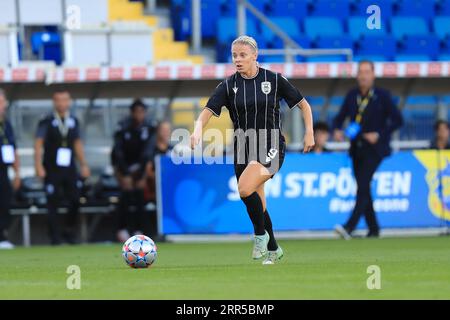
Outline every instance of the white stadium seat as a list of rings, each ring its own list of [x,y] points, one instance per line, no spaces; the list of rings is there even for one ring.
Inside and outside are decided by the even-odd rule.
[[[16,4],[16,0],[2,0],[1,2],[0,17],[0,26],[16,25],[17,23],[17,15]]]
[[[86,27],[103,25],[108,23],[108,0],[65,0],[66,10],[66,18],[68,18],[72,12],[71,7],[74,6],[79,8],[81,24],[82,28]]]
[[[105,28],[93,28],[91,29],[83,29],[66,31],[64,35],[66,65],[89,66],[94,66],[105,65],[109,63],[109,52],[108,37],[109,29]]]
[[[19,0],[19,5],[20,23],[24,25],[59,25],[63,23],[63,9],[61,0]]]

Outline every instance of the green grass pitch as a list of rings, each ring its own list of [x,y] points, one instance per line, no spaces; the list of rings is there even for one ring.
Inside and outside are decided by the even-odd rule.
[[[446,237],[359,239],[349,241],[327,240],[298,240],[280,241],[286,255],[278,265],[262,266],[260,261],[251,261],[251,242],[201,243],[163,243],[158,246],[158,259],[150,269],[131,269],[122,261],[120,244],[21,248],[11,251],[0,251],[0,299],[450,299],[450,239]],[[66,272],[68,265],[78,265],[81,270],[81,290],[69,290],[65,287],[68,276]],[[378,265],[381,269],[381,290],[368,290],[366,283],[368,276],[367,267],[371,265]]]

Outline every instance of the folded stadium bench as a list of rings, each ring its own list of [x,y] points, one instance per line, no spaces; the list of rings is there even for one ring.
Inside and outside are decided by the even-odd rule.
[[[404,40],[400,42],[399,51],[400,54],[414,54],[429,55],[430,59],[435,60],[439,52],[439,47],[440,47],[438,38],[434,35],[431,34],[427,35],[412,35],[406,36]]]
[[[426,62],[430,61],[430,57],[428,55],[412,54],[397,54],[394,60],[398,62]]]

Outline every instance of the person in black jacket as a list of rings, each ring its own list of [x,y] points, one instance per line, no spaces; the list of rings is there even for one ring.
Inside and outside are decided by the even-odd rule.
[[[83,184],[79,175],[84,179],[90,177],[90,170],[85,157],[84,148],[81,137],[79,120],[69,113],[72,101],[70,93],[66,89],[62,88],[56,90],[53,94],[53,112],[44,116],[39,123],[35,138],[34,154],[36,175],[44,181],[47,200],[48,219],[50,240],[52,245],[60,245],[62,240],[70,244],[78,243],[77,235],[81,188]],[[68,212],[65,216],[63,230],[59,230],[61,226],[58,215],[58,207],[62,205],[62,199],[68,199]],[[75,164],[78,159],[79,170]]]
[[[144,189],[146,185],[146,169],[153,157],[154,136],[155,126],[146,121],[146,114],[147,106],[140,100],[135,100],[130,107],[130,115],[124,119],[119,123],[119,127],[114,136],[114,144],[111,157],[113,168],[121,190],[117,215],[118,217],[118,224],[117,239],[122,242],[126,241],[130,237],[130,232],[137,233],[142,232],[142,227],[145,223],[144,220],[144,208],[145,204],[144,193]],[[129,211],[132,205],[136,210]]]
[[[13,190],[19,189],[20,185],[19,158],[17,153],[15,140],[12,126],[6,117],[7,103],[5,92],[0,88],[0,249],[13,249],[14,245],[8,240],[6,233],[9,226],[10,218],[10,212],[11,200],[13,196]],[[8,169],[9,165],[13,168],[15,173],[15,177],[12,185],[8,176]]]
[[[344,141],[344,134],[351,140],[349,153],[352,159],[353,169],[357,184],[356,203],[352,214],[344,226],[339,225],[335,227],[336,232],[345,239],[350,239],[353,231],[363,213],[369,230],[367,237],[379,237],[379,228],[375,213],[370,188],[372,177],[384,157],[390,154],[390,144],[391,134],[403,124],[403,117],[393,102],[391,95],[387,90],[374,86],[375,75],[373,62],[367,61],[360,61],[358,68],[357,79],[358,87],[349,91],[339,112],[333,120],[334,139],[338,141]],[[344,132],[342,126],[346,118],[350,118],[350,123]]]

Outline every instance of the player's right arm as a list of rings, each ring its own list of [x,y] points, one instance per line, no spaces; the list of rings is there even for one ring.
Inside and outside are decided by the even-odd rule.
[[[199,142],[202,136],[202,133],[204,128],[213,114],[211,110],[207,108],[204,108],[202,112],[200,114],[195,124],[195,127],[193,132],[190,138],[191,142],[191,148],[194,149],[195,147]]]

